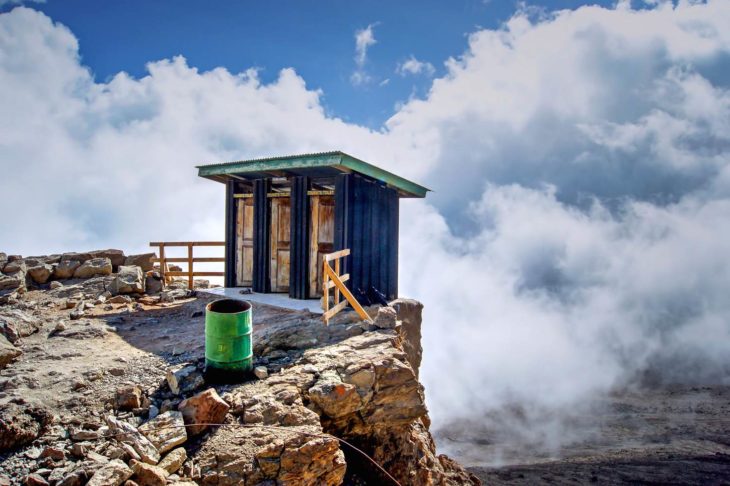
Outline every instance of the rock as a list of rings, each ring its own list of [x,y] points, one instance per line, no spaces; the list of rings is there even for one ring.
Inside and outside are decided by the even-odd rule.
[[[82,263],[73,273],[74,278],[87,278],[110,275],[112,272],[112,264],[109,258],[104,257],[102,258],[93,258]]]
[[[47,282],[50,278],[53,273],[54,269],[52,265],[46,264],[41,264],[36,266],[35,266],[28,269],[28,273],[35,282],[39,284],[43,284]]]
[[[96,250],[88,253],[93,258],[108,258],[111,262],[113,271],[117,271],[118,267],[125,264],[125,256],[122,250],[114,249],[108,249],[106,250]]]
[[[14,274],[18,272],[27,273],[27,266],[24,260],[19,259],[17,260],[13,260],[8,262],[5,266],[3,270],[4,274]]]
[[[174,369],[170,369],[167,371],[166,378],[168,385],[173,393],[177,395],[190,392],[202,387],[205,383],[202,373],[193,365],[189,365],[181,368]]]
[[[185,424],[218,423],[222,423],[230,408],[228,404],[220,398],[215,389],[211,388],[194,396],[182,401],[177,409],[182,413]],[[193,425],[188,428],[188,434],[192,436],[200,434],[210,426],[205,425]]]
[[[163,289],[163,283],[160,274],[157,272],[150,272],[145,279],[145,283],[146,293],[150,295],[159,294]]]
[[[263,380],[267,378],[268,376],[268,371],[266,366],[258,366],[254,368],[253,372],[255,376],[259,379]]]
[[[38,474],[31,474],[27,476],[24,481],[24,484],[28,486],[49,486],[49,484],[43,477]]]
[[[345,416],[353,413],[362,408],[362,401],[355,385],[348,383],[343,383],[335,372],[323,376],[314,386],[309,389],[309,398],[328,416],[334,418]]]
[[[126,295],[117,295],[108,299],[107,302],[114,304],[128,304],[132,302],[132,298]]]
[[[10,342],[14,344],[21,338],[29,336],[39,331],[42,325],[41,321],[37,318],[29,314],[18,309],[2,309],[0,312],[0,334],[4,335]]]
[[[118,459],[115,459],[98,469],[90,479],[86,486],[119,486],[132,476],[133,472],[125,463]]]
[[[56,486],[82,486],[86,484],[88,479],[88,474],[84,468],[78,468],[70,473],[65,475],[62,480],[57,483]]]
[[[6,366],[19,357],[22,353],[22,351],[9,342],[4,335],[0,335],[0,370],[4,369]]]
[[[17,272],[12,275],[8,275],[0,274],[0,290],[6,290],[17,289],[24,285],[24,276],[21,272]]]
[[[77,260],[66,260],[62,259],[59,263],[54,269],[53,278],[58,279],[65,279],[72,278],[76,270],[81,266],[81,262]]]
[[[143,272],[147,272],[153,270],[153,266],[154,264],[153,259],[157,257],[155,253],[145,253],[141,254],[131,255],[127,256],[124,262],[124,265],[133,266],[139,266]]]
[[[83,309],[75,309],[69,314],[69,318],[72,320],[78,320],[84,317],[85,313]]]
[[[111,432],[115,434],[115,437],[118,442],[129,445],[140,458],[144,462],[148,464],[158,464],[160,457],[159,453],[151,442],[133,426],[127,422],[119,420],[113,416],[107,416],[106,421],[109,426]]]
[[[152,419],[140,426],[138,430],[148,438],[161,454],[166,452],[184,443],[187,439],[187,433],[182,414],[177,411],[168,411]]]
[[[74,443],[71,448],[71,453],[74,457],[81,458],[85,457],[88,451],[87,447],[84,444],[80,443]]]
[[[55,290],[60,288],[64,286],[63,285],[61,282],[56,281],[52,281],[50,284],[50,288],[51,290]]]
[[[417,379],[419,375],[419,370],[422,358],[421,333],[422,314],[423,304],[413,299],[398,299],[390,303],[390,306],[396,310],[397,318],[401,323],[399,330],[403,349],[407,356],[407,359],[415,374]]]
[[[160,411],[158,407],[154,405],[150,405],[148,412],[148,419],[153,419],[159,415]]]
[[[187,454],[185,448],[179,447],[169,452],[160,462],[158,466],[166,470],[170,475],[176,472],[180,469],[187,458]]]
[[[112,282],[110,288],[110,293],[116,294],[144,293],[145,289],[145,282],[144,275],[141,268],[138,266],[129,266],[123,265],[119,267],[117,276]]]
[[[47,457],[52,459],[55,461],[63,461],[65,458],[65,453],[63,449],[56,447],[48,446],[43,449],[40,455],[41,458],[45,458]]]
[[[392,307],[386,306],[384,307],[380,307],[374,320],[373,321],[374,326],[381,329],[392,329],[396,327],[397,317],[397,313]]]
[[[142,407],[142,389],[136,385],[127,385],[117,388],[115,394],[115,405],[118,410],[130,410]]]
[[[3,405],[0,409],[0,450],[13,449],[30,443],[46,430],[52,419],[52,415],[43,409],[33,408],[23,408],[13,403]]]
[[[168,474],[166,470],[160,467],[133,460],[130,463],[134,472],[134,481],[140,486],[165,486]]]

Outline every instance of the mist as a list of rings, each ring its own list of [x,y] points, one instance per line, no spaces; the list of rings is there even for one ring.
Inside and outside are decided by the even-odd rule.
[[[22,6],[0,16],[0,193],[9,205],[0,232],[0,251],[35,254],[109,247],[145,252],[148,240],[211,240],[223,238],[223,186],[196,177],[195,165],[260,156],[340,149],[433,188],[425,201],[404,200],[401,205],[400,294],[425,302],[423,377],[434,430],[446,435],[460,427],[478,435],[484,426],[506,438],[555,451],[576,437],[570,430],[612,389],[672,383],[728,383],[730,371],[730,99],[730,37],[730,2],[682,2],[620,3],[613,9],[590,7],[554,12],[523,6],[499,29],[470,32],[463,55],[445,61],[447,75],[435,79],[426,97],[404,100],[381,130],[371,130],[326,114],[320,93],[289,67],[268,85],[260,81],[256,69],[234,74],[222,68],[202,73],[182,57],[149,61],[147,76],[137,79],[123,72],[102,83],[83,64],[73,32],[38,12]]]

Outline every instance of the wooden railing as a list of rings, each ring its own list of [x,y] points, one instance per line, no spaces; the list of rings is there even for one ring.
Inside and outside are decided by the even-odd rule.
[[[350,279],[349,274],[339,275],[340,269],[340,259],[350,255],[350,249],[344,249],[336,252],[324,255],[323,262],[323,321],[328,325],[330,319],[347,306],[348,302],[362,319],[371,322],[372,320],[349,290],[344,283]],[[329,289],[335,288],[334,297],[334,305],[330,310],[329,301]],[[344,296],[346,300],[340,301],[340,293]],[[334,270],[330,265],[330,261],[334,261]]]
[[[159,263],[162,280],[165,284],[169,283],[173,277],[180,276],[188,277],[188,285],[189,289],[193,289],[194,277],[215,276],[225,276],[224,272],[201,271],[197,272],[194,271],[194,263],[225,263],[225,257],[194,257],[193,252],[194,247],[226,246],[224,241],[201,241],[199,242],[150,242],[150,247],[158,247],[158,258],[152,260]],[[164,249],[169,247],[187,247],[187,257],[167,257]],[[183,263],[187,264],[187,271],[169,271],[167,263]]]

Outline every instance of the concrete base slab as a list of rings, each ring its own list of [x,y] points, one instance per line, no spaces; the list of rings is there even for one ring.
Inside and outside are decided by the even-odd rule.
[[[310,299],[306,300],[292,299],[286,294],[280,293],[270,293],[266,294],[258,293],[241,293],[242,288],[232,288],[219,287],[208,289],[197,289],[198,292],[203,292],[222,297],[241,300],[246,300],[257,303],[298,311],[308,311],[315,314],[323,314],[319,299]]]

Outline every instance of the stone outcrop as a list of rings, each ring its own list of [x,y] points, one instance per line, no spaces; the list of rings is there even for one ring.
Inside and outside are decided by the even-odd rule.
[[[15,343],[22,338],[38,332],[41,327],[41,322],[35,317],[18,309],[10,309],[0,308],[0,333],[11,343]]]
[[[0,370],[4,369],[6,366],[17,358],[22,354],[22,351],[9,342],[5,336],[0,335]]]
[[[81,261],[74,259],[62,259],[59,263],[54,269],[53,277],[57,279],[68,279],[73,277],[74,273],[81,265]]]
[[[13,449],[27,444],[33,441],[44,431],[50,423],[52,418],[49,412],[43,409],[29,408],[25,408],[15,405],[3,407],[0,411],[0,450]]]
[[[182,401],[178,407],[178,409],[181,413],[188,430],[188,435],[197,435],[208,429],[210,426],[205,424],[215,424],[222,423],[230,407],[218,394],[215,389],[211,388],[194,396]]]
[[[145,253],[143,254],[139,254],[131,255],[127,256],[123,264],[127,266],[139,266],[143,272],[147,272],[153,270],[154,262],[153,264],[153,259],[157,257],[155,253]]]
[[[116,276],[112,281],[109,290],[113,295],[120,294],[128,294],[135,293],[140,294],[145,292],[145,282],[144,275],[141,268],[138,266],[131,266],[123,265],[118,267],[118,272]]]
[[[182,413],[178,411],[166,411],[145,423],[139,427],[139,431],[147,437],[158,450],[161,454],[171,450],[187,441],[187,434]]]
[[[104,257],[99,258],[92,258],[82,263],[74,272],[73,276],[76,278],[85,278],[85,279],[93,277],[110,275],[113,269],[111,259]]]

